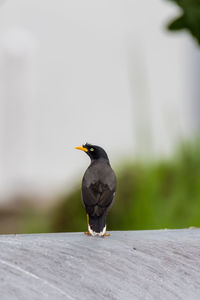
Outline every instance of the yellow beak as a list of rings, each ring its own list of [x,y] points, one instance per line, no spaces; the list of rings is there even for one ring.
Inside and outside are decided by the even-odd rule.
[[[77,146],[79,147],[75,147],[75,149],[81,150],[85,152],[88,152],[88,149],[81,146]]]

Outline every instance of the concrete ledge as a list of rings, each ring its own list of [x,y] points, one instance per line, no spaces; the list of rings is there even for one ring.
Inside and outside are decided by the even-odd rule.
[[[1,300],[7,300],[18,299],[23,300],[42,299],[85,299],[120,299],[124,300],[129,299],[170,299],[200,299],[200,229],[187,230],[180,230],[137,231],[111,232],[111,236],[103,238],[85,236],[83,233],[44,234],[32,235],[14,235],[0,236],[0,290]]]

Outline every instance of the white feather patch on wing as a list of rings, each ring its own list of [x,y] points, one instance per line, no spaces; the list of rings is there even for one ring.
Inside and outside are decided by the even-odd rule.
[[[105,234],[106,230],[106,224],[105,226],[101,232],[99,233],[96,232],[92,230],[89,224],[88,225],[88,229],[89,233],[93,236],[103,236]]]

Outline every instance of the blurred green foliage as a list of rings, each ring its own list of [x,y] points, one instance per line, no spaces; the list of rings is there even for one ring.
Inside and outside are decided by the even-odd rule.
[[[200,226],[200,144],[196,142],[192,144],[183,145],[179,151],[170,160],[147,163],[141,162],[125,165],[117,171],[118,184],[116,198],[115,202],[108,215],[107,220],[108,230],[122,230],[145,229],[176,228],[183,228],[191,226]],[[53,232],[66,231],[83,231],[87,230],[85,211],[81,202],[80,184],[69,196],[63,196],[57,207],[52,212],[49,230]]]
[[[182,12],[180,16],[174,20],[168,25],[168,29],[171,30],[180,30],[184,29],[188,30],[191,34],[198,42],[200,45],[200,0],[170,0],[176,3],[181,9]]]
[[[127,230],[150,229],[177,228],[186,228],[191,226],[200,227],[200,142],[196,142],[189,144],[184,144],[171,159],[151,162],[138,162],[126,164],[116,170],[118,183],[115,203],[108,213],[107,222],[107,226],[108,230]],[[64,195],[59,198],[55,207],[49,212],[39,214],[33,211],[26,212],[20,223],[20,229],[18,232],[24,233],[86,231],[87,227],[85,210],[81,202],[81,183],[80,181],[76,189],[69,194]]]

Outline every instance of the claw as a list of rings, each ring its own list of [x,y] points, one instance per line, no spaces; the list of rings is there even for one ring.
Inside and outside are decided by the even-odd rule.
[[[90,236],[91,235],[90,232],[84,232],[84,234]]]
[[[110,234],[108,233],[106,233],[102,236],[110,236]]]

